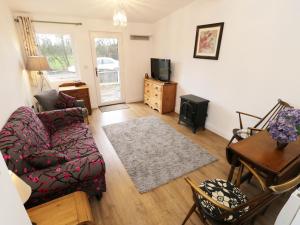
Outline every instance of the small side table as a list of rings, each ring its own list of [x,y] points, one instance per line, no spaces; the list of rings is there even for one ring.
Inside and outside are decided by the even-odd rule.
[[[181,98],[180,111],[179,119],[178,123],[183,122],[192,128],[194,134],[200,128],[205,129],[205,123],[207,115],[207,112],[209,100],[204,99],[194,95],[185,95],[180,97]]]
[[[89,202],[87,194],[83,192],[79,191],[51,201],[37,206],[29,209],[28,208],[27,212],[32,222],[36,223],[38,225],[67,225],[65,224],[72,225],[90,225],[94,224],[94,222]]]

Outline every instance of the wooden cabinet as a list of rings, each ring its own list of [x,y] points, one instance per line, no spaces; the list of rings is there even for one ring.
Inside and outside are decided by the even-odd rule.
[[[92,111],[90,99],[89,93],[89,89],[87,85],[82,85],[82,86],[75,87],[77,86],[71,86],[59,87],[59,91],[60,91],[66,94],[74,97],[78,100],[84,100],[85,105],[88,110],[90,115],[91,115]]]
[[[86,193],[79,191],[73,193],[40,205],[34,207],[27,210],[29,216],[32,222],[38,225],[81,225],[86,224],[84,225],[90,224],[90,225],[94,224],[94,221],[88,197]]]
[[[164,113],[173,112],[175,108],[176,94],[177,87],[177,83],[173,82],[164,82],[152,79],[146,78],[144,82],[144,103],[148,105],[153,109],[157,110],[161,113],[163,114]]]

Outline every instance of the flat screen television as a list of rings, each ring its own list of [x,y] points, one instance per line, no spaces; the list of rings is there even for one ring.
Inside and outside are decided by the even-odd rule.
[[[171,60],[167,59],[161,59],[151,58],[151,76],[154,80],[155,79],[168,82],[170,81],[171,71]]]

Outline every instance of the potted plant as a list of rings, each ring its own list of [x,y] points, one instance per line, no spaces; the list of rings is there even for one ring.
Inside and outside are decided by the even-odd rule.
[[[300,135],[300,109],[288,108],[281,110],[276,118],[270,121],[269,126],[269,132],[271,135],[273,139],[277,141],[277,148],[279,149],[283,149],[289,144],[287,143],[293,142],[297,140],[298,135]]]

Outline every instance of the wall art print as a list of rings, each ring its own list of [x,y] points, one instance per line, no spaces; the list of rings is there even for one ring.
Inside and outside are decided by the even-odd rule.
[[[221,23],[217,23],[197,26],[195,45],[194,52],[194,58],[198,58],[209,59],[218,60],[223,30],[224,24],[223,22]]]

